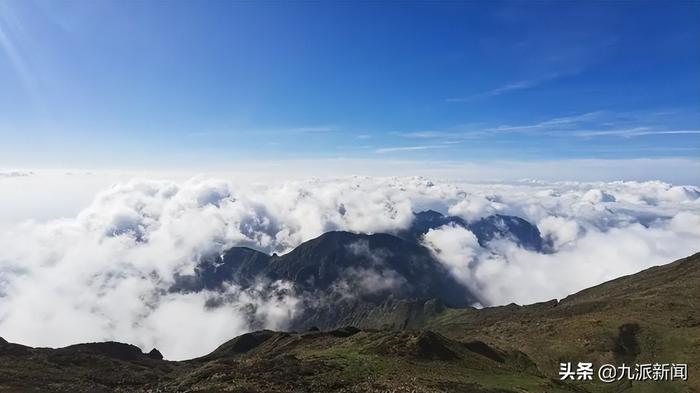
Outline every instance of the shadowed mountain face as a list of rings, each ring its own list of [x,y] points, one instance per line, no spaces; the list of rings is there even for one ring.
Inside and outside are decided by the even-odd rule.
[[[442,267],[432,257],[428,249],[414,243],[386,234],[363,235],[344,232],[330,232],[302,244],[289,253],[279,257],[272,257],[268,265],[263,271],[266,277],[271,280],[284,280],[293,282],[303,291],[311,292],[330,289],[343,296],[345,290],[364,299],[382,300],[390,294],[398,298],[439,298],[451,305],[464,305],[467,298],[464,288],[457,284]]]
[[[225,343],[208,355],[188,361],[176,362],[161,360],[157,350],[146,354],[134,346],[112,342],[75,345],[60,349],[33,348],[10,343],[0,338],[0,392],[196,392],[230,391],[237,392],[462,392],[481,393],[552,392],[604,393],[623,392],[700,392],[700,314],[700,253],[691,257],[592,287],[564,299],[524,306],[511,305],[477,310],[433,307],[430,313],[412,321],[413,329],[362,330],[350,327],[326,331],[288,332],[259,331],[240,336]],[[558,368],[561,361],[603,363],[688,363],[688,381],[622,381],[608,384],[597,381],[558,381]]]
[[[468,224],[467,228],[476,235],[480,245],[485,248],[489,241],[496,239],[503,238],[512,240],[519,246],[526,249],[539,252],[543,250],[543,240],[537,227],[520,217],[501,215],[493,215]]]
[[[184,291],[217,290],[227,281],[248,288],[260,282],[270,283],[280,280],[293,283],[295,291],[305,302],[301,315],[292,323],[292,327],[305,328],[314,325],[323,328],[334,328],[349,323],[375,327],[378,320],[362,322],[376,305],[384,306],[386,320],[382,320],[382,324],[396,325],[391,309],[403,315],[407,307],[415,307],[412,302],[424,302],[432,298],[452,307],[463,307],[473,303],[475,299],[464,286],[456,281],[442,265],[433,258],[429,250],[419,244],[386,234],[363,235],[346,232],[330,232],[304,243],[287,254],[280,256],[271,256],[248,248],[236,247],[229,249],[220,257],[203,260],[197,268],[193,276],[180,276],[171,290]]]

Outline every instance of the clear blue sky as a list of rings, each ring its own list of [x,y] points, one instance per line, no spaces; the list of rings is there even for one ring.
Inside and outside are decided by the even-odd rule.
[[[89,167],[175,163],[185,166],[190,162],[341,157],[423,160],[540,160],[576,158],[700,157],[700,1],[541,2],[391,3],[309,2],[157,1],[55,1],[5,0],[0,2],[0,167]]]

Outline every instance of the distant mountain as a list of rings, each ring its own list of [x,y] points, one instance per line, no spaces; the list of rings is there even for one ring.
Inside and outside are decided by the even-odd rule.
[[[655,392],[700,392],[700,355],[697,344],[700,339],[700,254],[593,287],[563,299],[525,306],[512,305],[482,309],[466,308],[461,309],[441,308],[428,301],[432,311],[408,322],[412,329],[361,330],[351,327],[323,331],[289,332],[259,331],[242,335],[224,343],[209,355],[182,362],[161,360],[157,350],[144,355],[137,347],[118,343],[91,343],[55,349],[27,347],[0,339],[0,392],[205,392],[222,391],[245,392],[436,392],[505,393],[528,392],[572,393]],[[688,366],[688,379],[662,382],[623,380],[611,383],[592,381],[559,381],[559,362],[592,362],[595,368],[602,364],[682,363]],[[312,247],[307,252],[323,252]]]
[[[293,283],[298,291],[310,293],[325,292],[332,297],[355,297],[379,303],[390,296],[400,299],[439,299],[451,306],[460,307],[469,304],[470,297],[463,286],[455,281],[441,264],[434,260],[429,250],[421,245],[386,234],[370,235],[336,231],[327,233],[303,243],[287,254],[270,256],[261,252],[242,247],[233,247],[218,257],[205,259],[196,267],[194,276],[180,276],[172,289],[194,291],[219,288],[226,282],[232,282],[247,288],[261,279],[269,281],[283,280]]]
[[[506,238],[527,249],[542,251],[543,241],[537,228],[525,220],[514,216],[494,215],[469,223],[459,217],[447,216],[435,211],[429,210],[416,213],[410,228],[397,234],[361,234],[339,231],[329,232],[303,243],[287,254],[273,256],[245,247],[232,247],[221,255],[204,258],[194,270],[194,274],[178,276],[170,291],[184,291],[219,290],[226,283],[234,283],[245,289],[263,284],[271,287],[276,280],[292,283],[294,293],[303,299],[300,315],[291,322],[290,328],[304,329],[313,326],[328,329],[335,328],[348,324],[367,328],[392,327],[406,327],[406,318],[413,320],[418,315],[424,315],[423,308],[431,309],[445,305],[451,307],[466,307],[478,301],[463,284],[459,283],[433,256],[421,243],[421,237],[430,230],[446,225],[457,225],[468,229],[476,235],[481,246],[487,247],[491,240]]]
[[[445,225],[453,225],[468,228],[468,223],[462,218],[455,216],[446,216],[434,210],[428,210],[415,213],[410,227],[406,230],[400,232],[399,236],[405,239],[418,242],[422,236],[432,229],[436,229]]]
[[[268,255],[248,248],[238,247],[231,248],[220,256],[204,259],[195,269],[194,275],[178,277],[171,291],[199,291],[204,289],[215,290],[230,282],[246,288],[262,281],[270,284],[275,281],[282,280],[293,284],[295,292],[305,300],[302,314],[291,325],[296,328],[305,328],[313,325],[323,328],[334,328],[350,322],[364,326],[375,326],[373,322],[361,323],[375,306],[381,305],[383,309],[387,310],[385,323],[392,325],[396,323],[387,311],[392,309],[402,310],[407,301],[423,303],[431,298],[452,307],[463,307],[474,303],[477,299],[439,263],[433,257],[428,249],[416,243],[386,234],[357,234],[346,232],[329,232],[319,237],[303,243],[285,255]]]
[[[484,248],[492,240],[501,238],[513,240],[520,247],[534,251],[542,252],[544,243],[538,228],[520,217],[503,215],[498,214],[486,217],[474,222],[468,224],[467,228],[474,233],[478,240],[480,245]]]
[[[473,222],[469,222],[457,216],[447,216],[432,210],[414,213],[414,219],[411,226],[406,230],[399,233],[400,237],[414,241],[419,241],[422,236],[432,229],[436,229],[444,225],[456,225],[467,229],[474,233],[481,247],[486,247],[490,241],[501,238],[511,240],[521,247],[530,250],[540,252],[544,250],[544,242],[537,227],[520,217],[497,214],[485,217]]]

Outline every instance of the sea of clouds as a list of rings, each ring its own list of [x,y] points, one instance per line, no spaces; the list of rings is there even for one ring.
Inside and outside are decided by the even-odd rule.
[[[492,242],[488,248],[480,247],[474,235],[462,227],[446,226],[428,232],[422,241],[448,269],[478,297],[482,306],[516,303],[522,304],[564,297],[578,290],[700,251],[700,187],[676,186],[662,182],[600,182],[596,183],[520,181],[506,184],[435,182],[419,177],[347,177],[342,179],[252,183],[198,177],[187,180],[167,181],[140,179],[122,180],[99,192],[78,213],[59,218],[25,220],[0,227],[0,337],[32,346],[61,346],[81,342],[115,340],[133,343],[146,350],[156,346],[170,359],[181,359],[206,354],[228,339],[251,329],[251,315],[266,328],[282,329],[302,304],[286,282],[276,283],[278,290],[229,286],[222,292],[183,293],[168,291],[178,274],[189,274],[202,257],[215,255],[232,246],[247,246],[269,253],[285,253],[304,242],[334,229],[366,233],[395,232],[410,226],[414,212],[431,209],[472,221],[493,214],[517,215],[536,225],[552,247],[552,253],[539,253],[522,249],[506,238]],[[61,196],[43,195],[46,204]]]

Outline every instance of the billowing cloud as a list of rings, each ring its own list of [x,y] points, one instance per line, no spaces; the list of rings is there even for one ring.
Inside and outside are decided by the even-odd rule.
[[[470,283],[474,280],[470,276],[473,268],[472,264],[476,261],[480,247],[476,236],[471,232],[463,227],[450,224],[451,225],[445,225],[435,230],[431,229],[424,236],[425,245],[429,247],[435,254],[438,260],[443,263],[456,278],[463,282]]]
[[[494,213],[517,215],[537,225],[551,246],[546,254],[521,249],[507,239],[496,240],[487,248],[481,248],[472,233],[461,227],[447,226],[430,231],[423,241],[456,278],[468,285],[484,305],[528,302],[560,298],[585,287],[657,264],[665,263],[697,251],[700,240],[700,189],[690,186],[676,186],[661,182],[552,183],[532,181],[492,184],[434,182],[418,177],[400,178],[351,177],[333,180],[293,181],[259,184],[202,178],[180,181],[130,180],[117,182],[97,194],[79,213],[59,219],[28,221],[5,228],[0,236],[0,337],[31,345],[56,346],[79,342],[110,339],[131,342],[147,350],[155,345],[171,360],[205,354],[223,341],[250,329],[263,327],[282,329],[303,302],[286,282],[245,289],[230,285],[222,292],[179,293],[169,291],[177,275],[188,274],[202,257],[215,256],[233,245],[249,246],[270,253],[282,253],[329,230],[345,230],[364,233],[395,232],[410,226],[415,211],[432,209],[471,221]],[[390,289],[399,278],[388,269],[349,270],[346,275],[353,284],[368,292]],[[368,252],[362,244],[356,244],[353,253]],[[56,195],[45,195],[47,205]],[[376,254],[378,267],[382,256]]]
[[[675,230],[678,223],[690,218],[687,213],[681,213],[673,219],[647,227],[637,223],[622,228],[611,228],[605,231],[589,230],[554,253],[537,253],[520,248],[504,240],[489,250],[470,245],[471,234],[461,228],[445,227],[429,232],[426,236],[426,245],[434,249],[438,260],[448,266],[462,282],[479,295],[482,304],[489,305],[507,304],[512,302],[523,304],[563,297],[579,290],[625,275],[632,274],[649,267],[666,263],[698,251],[700,236],[688,230]],[[452,245],[453,249],[446,252],[438,247],[442,244]]]
[[[539,230],[544,239],[548,241],[555,250],[559,250],[562,246],[573,243],[578,238],[581,230],[579,224],[574,220],[556,216],[551,216],[540,220],[537,224]]]

